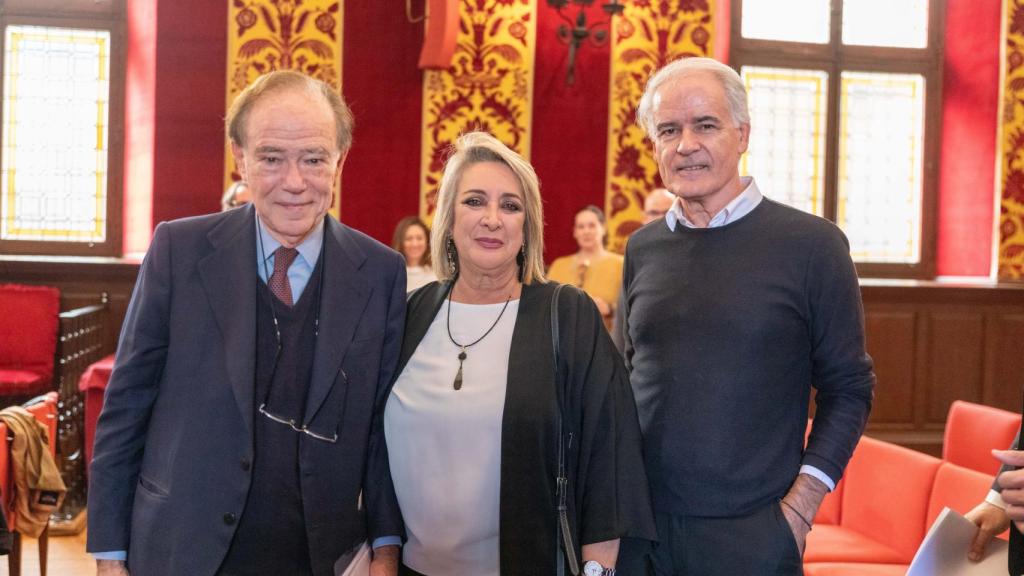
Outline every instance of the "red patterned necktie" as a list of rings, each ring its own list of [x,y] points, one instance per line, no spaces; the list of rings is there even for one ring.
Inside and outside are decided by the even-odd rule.
[[[298,251],[294,248],[288,248],[281,246],[274,253],[275,257],[274,270],[269,280],[268,285],[271,291],[277,299],[289,307],[293,305],[293,298],[287,272],[290,266],[298,254]]]

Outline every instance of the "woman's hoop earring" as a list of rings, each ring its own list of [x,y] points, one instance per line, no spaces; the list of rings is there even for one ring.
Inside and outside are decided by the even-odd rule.
[[[449,236],[446,242],[446,256],[450,275],[453,280],[459,275],[459,267],[457,250],[453,238]]]

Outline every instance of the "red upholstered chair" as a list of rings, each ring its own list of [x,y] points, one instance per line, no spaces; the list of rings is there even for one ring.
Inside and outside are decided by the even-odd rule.
[[[984,498],[993,480],[993,476],[938,459],[928,455],[863,436],[835,493],[827,496],[816,517],[813,529],[808,536],[804,568],[806,576],[891,576],[904,575],[926,532],[945,506],[964,514]]]
[[[943,459],[958,465],[994,476],[998,471],[1000,464],[991,454],[991,449],[1005,449],[1009,447],[1021,425],[1021,415],[1012,412],[980,404],[957,400],[951,404],[945,427],[943,449]]]
[[[54,362],[58,333],[60,294],[56,288],[40,286],[28,286],[12,284],[0,284],[0,396],[9,399],[5,404],[19,403],[34,396],[54,389]]]
[[[941,461],[928,455],[863,436],[846,470],[841,497],[841,523],[837,525],[818,525],[809,533],[804,564],[827,562],[834,563],[900,564],[905,565],[910,563],[925,533],[928,496]]]
[[[944,508],[948,507],[962,514],[966,514],[980,502],[984,500],[993,482],[993,476],[947,462],[943,462],[936,475],[928,505],[926,525],[930,527]],[[1005,539],[1008,535],[1008,531],[1001,536]]]
[[[93,445],[98,418],[103,406],[105,390],[111,376],[114,363],[115,355],[111,354],[89,365],[79,380],[78,388],[85,396],[85,455],[86,473],[91,462]]]
[[[855,564],[839,563],[817,563],[804,565],[804,576],[905,576],[909,567],[904,564],[882,564],[860,563]]]
[[[9,576],[19,576],[21,572],[21,537],[17,530],[17,520],[12,510],[11,503],[13,499],[14,482],[12,476],[10,457],[10,442],[6,425],[0,421],[0,502],[3,506],[9,530],[13,533],[12,549],[8,557]],[[57,413],[58,392],[50,392],[33,400],[25,405],[26,409],[34,415],[36,419],[46,425],[51,456],[56,456]],[[48,538],[49,529],[47,527],[38,538],[38,545],[40,576],[46,576],[47,570]]]

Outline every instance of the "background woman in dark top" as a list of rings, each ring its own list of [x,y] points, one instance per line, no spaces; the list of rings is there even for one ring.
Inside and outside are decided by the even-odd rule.
[[[613,574],[620,536],[654,539],[654,531],[634,400],[623,365],[591,300],[582,292],[567,286],[558,299],[559,367],[556,375],[550,310],[555,287],[543,277],[543,218],[537,177],[528,163],[487,133],[471,133],[459,138],[442,180],[432,235],[435,271],[440,279],[411,295],[398,377],[386,406],[385,427],[392,472],[407,531],[402,573],[433,576],[554,574],[560,556],[558,541],[558,446],[561,439],[568,481],[566,500],[572,558],[566,562],[567,573],[581,564],[583,574]],[[560,415],[565,415],[561,436],[558,424]]]

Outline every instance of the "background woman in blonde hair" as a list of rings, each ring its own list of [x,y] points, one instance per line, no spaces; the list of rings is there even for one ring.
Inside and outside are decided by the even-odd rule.
[[[543,271],[543,218],[537,178],[530,164],[487,133],[472,133],[460,137],[444,171],[432,236],[434,267],[439,279],[410,296],[399,375],[386,404],[384,423],[391,469],[408,536],[400,574],[438,576],[555,574],[560,561],[569,572],[583,564],[586,574],[613,574],[621,536],[653,539],[654,531],[634,400],[624,367],[590,298],[568,286],[558,298],[558,367],[556,376],[551,310],[555,285],[545,281]],[[564,493],[569,545],[559,545],[557,504]],[[567,490],[558,491],[558,446],[562,446]]]

